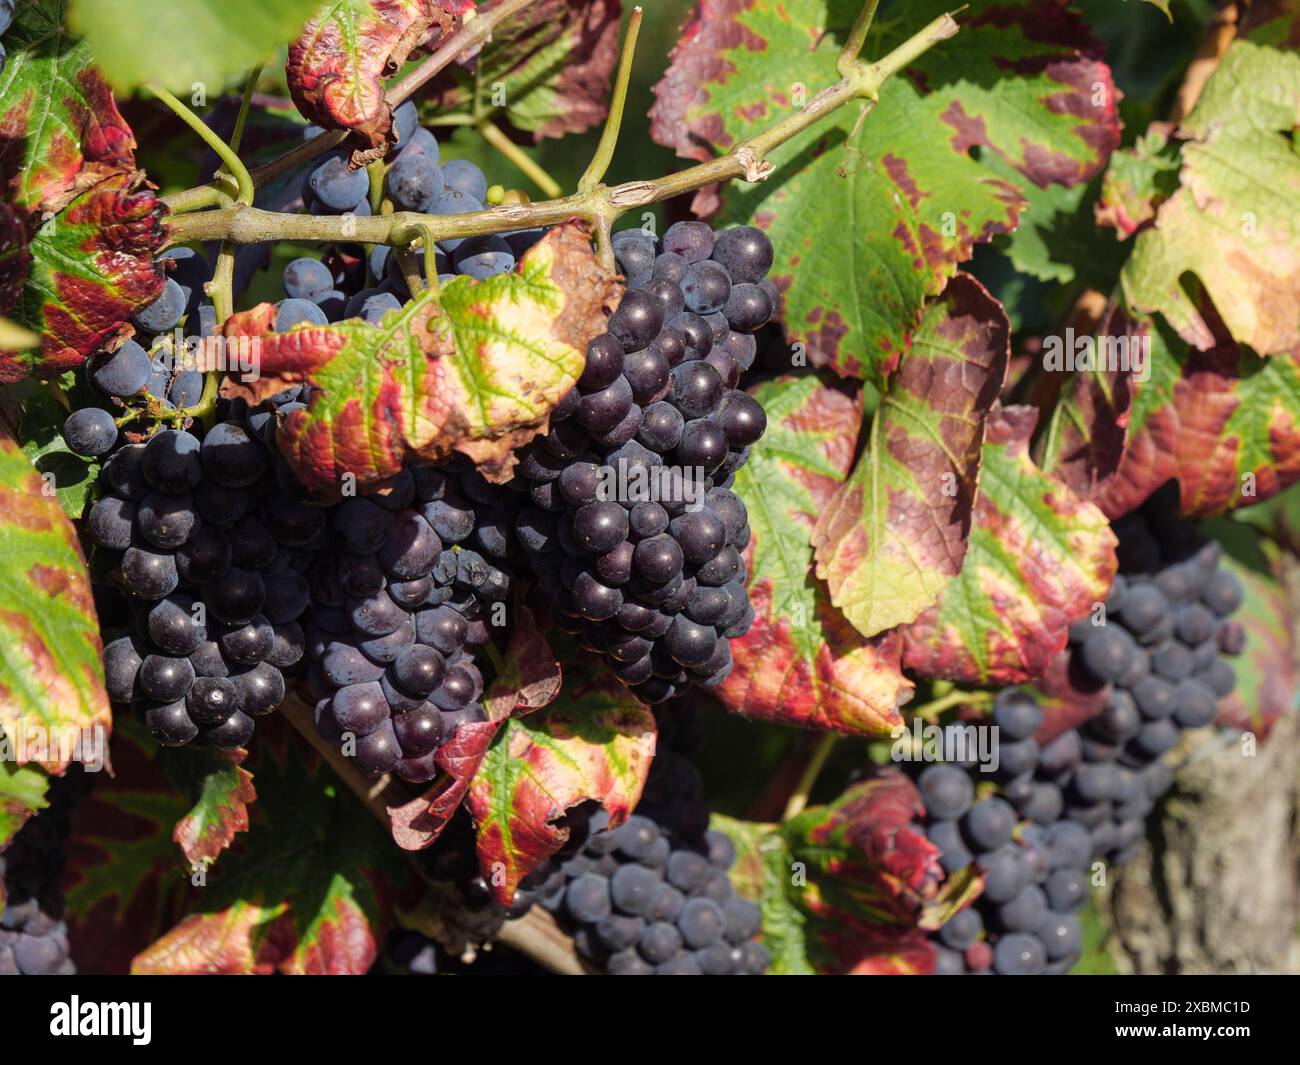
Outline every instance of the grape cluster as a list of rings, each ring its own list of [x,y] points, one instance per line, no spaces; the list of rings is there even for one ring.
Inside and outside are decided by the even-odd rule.
[[[471,650],[489,639],[490,609],[505,599],[511,586],[509,572],[494,563],[509,554],[508,522],[494,515],[503,490],[490,488],[473,469],[457,463],[442,468],[424,467],[403,471],[384,492],[345,499],[331,511],[329,541],[336,549],[320,554],[311,570],[312,611],[307,626],[310,692],[316,699],[317,730],[367,773],[395,772],[405,780],[422,784],[437,775],[436,752],[460,723],[487,720],[479,701],[484,684]]]
[[[513,914],[524,911],[535,899],[571,933],[579,954],[611,975],[762,975],[771,960],[757,938],[762,928],[759,907],[735,894],[728,873],[736,857],[733,844],[723,833],[709,830],[699,774],[676,741],[677,733],[690,730],[689,712],[675,705],[660,713],[660,747],[636,811],[624,824],[610,831],[605,810],[580,808],[569,817],[571,835],[562,853],[529,876],[517,894]]]
[[[753,332],[771,318],[780,294],[765,276],[773,257],[767,236],[748,226],[715,233],[705,222],[672,225],[660,245],[640,229],[615,235],[615,256],[629,287],[604,332],[588,343],[584,370],[575,389],[552,412],[549,432],[523,449],[518,469],[533,503],[519,515],[516,530],[541,586],[559,603],[563,627],[607,660],[618,677],[648,703],[657,703],[681,693],[692,676],[712,685],[723,681],[731,669],[730,639],[744,635],[753,619],[741,554],[750,537],[746,507],[728,486],[767,424],[761,404],[735,386],[755,355]]]
[[[216,319],[213,304],[202,300],[204,283],[211,277],[211,268],[202,254],[182,245],[159,254],[158,261],[167,273],[161,294],[131,318],[136,335],[113,350],[97,352],[87,363],[83,373],[93,395],[103,398],[100,405],[83,405],[65,420],[62,433],[69,448],[78,455],[102,458],[119,447],[123,437],[117,423],[125,408],[151,399],[161,411],[183,410],[199,403],[204,389],[204,375],[186,360],[184,353],[187,343],[214,335]]]
[[[51,778],[48,788],[48,806],[25,823],[0,857],[0,877],[3,881],[5,900],[0,916],[0,975],[70,975],[77,971],[70,957],[66,925],[62,918],[64,903],[60,888],[72,812],[78,800],[88,792],[91,779],[75,764],[62,778]]]
[[[274,328],[281,333],[301,323],[319,325],[357,318],[377,325],[387,311],[399,309],[411,294],[397,257],[387,245],[374,245],[369,251],[357,244],[339,244],[322,259],[304,257],[291,261],[282,272],[286,297],[278,303]],[[440,147],[432,132],[418,125],[415,106],[408,101],[394,110],[394,127],[398,140],[387,161],[382,192],[397,210],[446,215],[482,210],[490,195],[486,178],[477,166],[465,160],[440,160]],[[435,267],[443,283],[461,275],[481,279],[513,270],[518,258],[542,236],[545,230],[537,228],[498,235],[444,240],[435,248]],[[349,169],[347,152],[335,152],[323,158],[304,175],[301,197],[312,214],[371,214],[368,171]],[[424,252],[415,253],[416,269],[424,276]],[[309,125],[304,133],[311,138],[321,130]]]
[[[228,749],[246,745],[254,730],[254,718],[274,711],[286,694],[285,672],[302,659],[306,641],[299,620],[311,598],[306,573],[327,539],[326,509],[309,500],[274,447],[276,417],[302,403],[301,388],[293,387],[252,410],[241,404],[222,405],[227,417],[206,430],[161,429],[143,442],[128,442],[114,451],[101,470],[103,493],[87,514],[86,529],[98,548],[98,559],[129,598],[130,631],[107,644],[103,656],[108,694],[115,703],[136,707],[158,742],[169,747],[197,743]]]
[[[931,765],[916,778],[927,811],[926,831],[948,875],[974,863],[986,878],[983,893],[973,906],[958,914],[936,934],[936,972],[1064,973],[1081,953],[1077,911],[1086,903],[1089,864],[1097,857],[1117,866],[1131,861],[1144,837],[1146,819],[1172,782],[1172,770],[1163,756],[1175,746],[1183,730],[1209,726],[1216,716],[1218,701],[1235,687],[1234,670],[1222,656],[1242,651],[1243,629],[1228,618],[1243,603],[1240,583],[1219,565],[1219,544],[1198,540],[1194,528],[1168,516],[1166,498],[1158,497],[1140,511],[1116,522],[1122,568],[1102,612],[1083,618],[1071,630],[1069,673],[1076,688],[1104,694],[1104,708],[1085,722],[1040,743],[1041,707],[1027,691],[1013,688],[997,693],[992,721],[999,729],[997,793],[977,797],[974,780],[988,778],[968,765]]]

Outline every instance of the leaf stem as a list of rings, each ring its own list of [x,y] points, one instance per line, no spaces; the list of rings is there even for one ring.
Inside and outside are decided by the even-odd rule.
[[[381,214],[381,207],[383,199],[383,190],[385,171],[385,166],[382,160],[376,160],[367,166],[367,171],[369,182],[368,202],[372,213],[376,215]]]
[[[598,185],[603,179],[612,160],[619,134],[625,107],[636,45],[643,14],[642,7],[636,6],[631,11],[622,50],[619,67],[613,89],[606,121],[593,158],[578,183],[579,191],[587,191]]]
[[[234,176],[238,186],[237,203],[252,205],[254,194],[254,187],[248,171],[236,153],[196,114],[171,93],[159,85],[151,84],[148,89],[178,116],[214,150],[230,174]]]
[[[475,120],[474,127],[486,142],[520,170],[547,196],[553,198],[562,195],[562,188],[548,172],[509,138],[501,129],[494,124],[489,116],[483,116]]]
[[[879,0],[869,0],[858,16],[843,47],[837,62],[837,71],[844,77],[849,77],[854,66],[857,62],[879,4]]]
[[[797,816],[806,808],[812,788],[840,738],[840,734],[836,732],[827,732],[820,739],[793,792],[787,802],[782,817],[782,822],[787,821]]]
[[[963,704],[982,707],[987,705],[992,699],[991,693],[983,691],[971,691],[954,689],[914,708],[908,708],[909,714],[912,718],[932,719],[951,707]]]
[[[221,374],[215,371],[206,374],[202,393],[197,403],[190,407],[184,408],[180,412],[183,416],[198,420],[205,419],[212,414],[215,408]]]
[[[233,280],[236,243],[228,238],[221,243],[212,279],[204,288],[213,301],[217,325],[224,323],[233,313]]]
[[[264,68],[264,64],[259,63],[251,70],[245,85],[240,107],[229,143],[232,152],[237,153],[240,148],[252,97],[258,80]]]

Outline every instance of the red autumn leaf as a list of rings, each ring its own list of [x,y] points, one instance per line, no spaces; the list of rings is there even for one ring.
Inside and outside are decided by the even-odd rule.
[[[0,730],[13,746],[6,755],[20,765],[35,760],[57,775],[73,760],[89,761],[96,735],[101,744],[113,728],[101,661],[102,646],[89,574],[75,529],[63,511],[55,493],[0,424],[0,555],[6,562],[0,569]]]
[[[353,132],[365,149],[375,149],[380,157],[397,141],[392,130],[392,112],[384,96],[384,80],[399,71],[416,48],[451,31],[460,22],[453,12],[455,5],[435,0],[337,0],[309,22],[289,48],[285,71],[290,93],[301,114],[326,129],[342,128]]]
[[[486,477],[506,479],[515,461],[514,452],[545,427],[551,409],[573,387],[583,367],[586,342],[602,331],[618,284],[599,269],[585,226],[569,224],[555,227],[523,257],[516,271],[477,282],[462,276],[386,315],[378,326],[355,319],[326,326],[299,326],[281,335],[271,331],[275,310],[269,303],[234,315],[223,326],[225,337],[255,337],[259,377],[246,384],[228,376],[222,394],[261,399],[291,383],[310,382],[315,389],[306,409],[293,412],[278,428],[280,449],[305,484],[322,493],[334,492],[349,473],[363,484],[395,476],[411,454],[436,462],[458,451],[472,458]]]
[[[1070,380],[1052,411],[1048,425],[1035,446],[1035,455],[1043,471],[1056,477],[1085,499],[1095,499],[1104,492],[1116,475],[1123,460],[1135,388],[1133,366],[1120,366],[1117,360],[1113,368],[1107,364],[1076,372]],[[1128,319],[1120,308],[1112,306],[1097,328],[1098,350],[1109,352],[1117,339],[1129,334]]]
[[[30,219],[60,212],[75,198],[108,177],[135,171],[135,137],[118,110],[112,93],[94,65],[89,44],[69,35],[62,24],[63,4],[32,0],[18,5],[4,40],[8,54],[0,91],[0,176],[9,200]]]
[[[1201,305],[1201,316],[1212,325],[1218,342],[1204,351],[1191,347],[1169,329],[1140,317],[1126,324],[1130,344],[1148,344],[1149,379],[1137,381],[1129,422],[1127,447],[1117,472],[1096,500],[1112,519],[1131,511],[1171,478],[1179,481],[1181,514],[1188,518],[1209,516],[1271,497],[1300,478],[1300,350],[1263,358],[1230,340],[1209,306]]]
[[[593,668],[592,673],[570,674],[559,698],[542,712],[505,720],[470,785],[468,803],[477,827],[479,864],[498,901],[508,906],[521,879],[562,847],[570,831],[560,823],[569,808],[595,799],[609,812],[611,827],[621,824],[638,802],[655,748],[656,727],[653,713],[602,669]]]
[[[486,753],[503,721],[510,717],[534,712],[552,703],[560,691],[561,669],[545,636],[529,608],[518,603],[514,627],[506,651],[504,669],[500,671],[482,700],[489,722],[462,724],[436,754],[435,763],[443,772],[420,797],[401,806],[389,808],[390,821],[395,841],[405,850],[419,850],[433,844],[460,807]]]
[[[852,464],[861,417],[860,398],[811,376],[778,378],[752,390],[767,412],[768,429],[736,476],[736,490],[749,507],[751,541],[745,553],[755,620],[747,635],[732,642],[734,669],[717,694],[728,708],[744,716],[802,726],[885,736],[901,719],[898,707],[910,697],[913,685],[900,673],[900,644],[890,635],[865,641],[832,605],[826,588],[813,574],[812,528]]]
[[[823,508],[813,533],[818,576],[827,582],[832,601],[864,636],[870,637],[915,619],[960,571],[966,553],[988,415],[998,397],[1008,370],[1010,326],[1000,304],[970,275],[958,273],[940,297],[928,303],[906,353],[891,377],[874,415],[866,448],[852,473]]]
[[[205,887],[185,889],[181,903],[192,912],[133,959],[132,972],[159,974],[208,973],[364,974],[373,964],[391,918],[398,889],[408,881],[411,871],[382,828],[362,811],[325,765],[277,716],[259,724],[259,740],[248,760],[260,794],[252,808],[251,827],[219,864],[207,871]]]
[[[214,748],[208,751],[188,750],[177,752],[169,764],[173,776],[178,777],[193,798],[193,805],[175,825],[172,836],[189,863],[211,863],[232,844],[236,836],[249,828],[249,806],[257,797],[252,776],[242,765],[248,755],[245,750],[223,751]]]
[[[163,208],[135,169],[133,134],[118,111],[111,91],[93,66],[88,46],[66,35],[61,23],[64,5],[34,2],[20,5],[4,42],[10,52],[0,87],[0,182],[6,190],[5,204],[0,206],[0,311],[42,338],[39,351],[0,352],[0,384],[16,382],[35,370],[49,376],[78,366],[97,349],[113,347],[134,333],[128,318],[160,293],[164,278],[151,259],[164,241]]]
[[[924,675],[971,683],[1005,685],[1031,680],[1043,672],[1053,655],[1065,647],[1070,624],[1106,595],[1117,569],[1116,540],[1102,512],[1058,481],[1045,475],[1028,456],[1028,444],[1038,414],[1032,407],[1001,408],[990,418],[969,549],[961,573],[914,623],[903,627],[904,665]]]
[[[447,68],[435,79],[426,95],[430,107],[441,113],[473,110],[475,86],[489,86],[504,99],[503,112],[512,127],[532,133],[535,140],[582,132],[601,122],[607,113],[610,77],[617,61],[621,5],[619,0],[537,0],[495,28],[491,39],[471,63]]]

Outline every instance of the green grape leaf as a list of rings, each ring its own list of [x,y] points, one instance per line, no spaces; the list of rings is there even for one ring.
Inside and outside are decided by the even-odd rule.
[[[1214,321],[1184,277],[1194,274],[1232,338],[1264,356],[1300,352],[1300,319],[1295,310],[1300,301],[1300,160],[1290,139],[1300,120],[1300,56],[1238,40],[1229,49],[1178,132],[1187,139],[1182,145],[1180,187],[1160,207],[1153,226],[1139,234],[1121,278],[1129,308],[1142,313],[1160,313],[1191,346],[1207,351],[1219,341]]]
[[[1119,149],[1113,153],[1103,178],[1101,192],[1096,211],[1096,220],[1100,225],[1113,227],[1121,238],[1126,238],[1153,222],[1160,207],[1178,188],[1179,158],[1167,124],[1153,123],[1131,148]]]
[[[1207,517],[1267,499],[1300,479],[1300,351],[1263,358],[1235,344],[1220,331],[1210,350],[1194,349],[1162,321],[1143,317],[1110,327],[1115,335],[1126,329],[1131,345],[1146,344],[1144,379],[1136,380],[1126,448],[1119,469],[1095,500],[1113,518],[1131,511],[1169,479],[1179,480],[1181,513],[1186,517]]]
[[[177,823],[172,834],[187,862],[211,864],[225,850],[231,846],[237,835],[249,829],[249,805],[257,799],[251,772],[241,766],[247,755],[247,751],[200,750],[190,748],[163,752],[164,767],[183,793],[190,797],[192,806]]]
[[[1240,657],[1228,660],[1236,675],[1236,689],[1219,702],[1218,724],[1254,733],[1260,743],[1265,742],[1280,719],[1297,711],[1297,672],[1293,631],[1294,619],[1285,590],[1272,575],[1244,566],[1226,554],[1221,564],[1241,581],[1245,593],[1242,608],[1230,619],[1245,631],[1245,647]]]
[[[793,860],[778,826],[736,820],[716,813],[711,816],[710,827],[727,835],[735,846],[736,860],[730,872],[730,878],[738,894],[759,906],[762,914],[762,944],[771,956],[769,975],[814,975],[816,971],[809,956],[809,946],[806,940],[808,919],[794,901]]]
[[[846,386],[833,386],[815,376],[781,377],[752,390],[767,411],[768,428],[736,475],[735,489],[748,505],[751,540],[745,552],[755,619],[747,635],[732,641],[733,670],[715,693],[729,709],[743,716],[793,725],[884,736],[902,720],[898,707],[911,697],[912,685],[900,671],[901,648],[896,638],[864,640],[832,605],[825,585],[813,573],[812,528],[852,465],[861,419],[861,397]]]
[[[261,399],[291,383],[310,382],[316,389],[306,409],[295,412],[279,425],[278,438],[282,452],[306,486],[324,493],[335,492],[348,474],[362,484],[393,477],[410,454],[438,462],[456,450],[470,457],[488,478],[507,479],[515,461],[513,451],[545,429],[551,408],[574,386],[583,368],[586,342],[602,330],[618,284],[599,269],[584,227],[572,224],[554,228],[523,257],[516,272],[477,281],[465,276],[445,284],[436,296],[428,290],[374,326],[356,319],[320,327],[303,325],[283,335],[270,332],[276,309],[268,303],[235,315],[223,326],[225,337],[248,337],[257,379],[245,383],[228,376],[222,394]]]
[[[319,5],[319,0],[224,0],[220,4],[199,0],[171,0],[164,4],[144,4],[127,0],[71,0],[72,26],[87,39],[102,70],[116,89],[123,91],[154,83],[187,97],[200,85],[213,97],[240,75],[294,37]]]
[[[979,891],[978,882],[968,875],[944,879],[937,847],[926,838],[918,822],[925,810],[912,780],[895,768],[875,769],[828,805],[810,807],[780,826],[745,823],[714,816],[712,826],[727,833],[737,848],[737,860],[731,874],[738,893],[759,904],[763,914],[763,943],[773,957],[771,972],[782,974],[811,973],[868,974],[931,973],[934,953],[924,930],[937,928]]]
[[[552,703],[560,692],[562,671],[543,629],[527,606],[517,601],[514,621],[503,664],[481,701],[489,721],[464,723],[439,748],[434,760],[441,772],[428,789],[416,799],[388,811],[395,841],[405,850],[418,850],[433,845],[462,804],[471,783],[502,723],[510,717],[532,713]]]
[[[876,380],[886,377],[904,351],[927,296],[935,296],[976,244],[1016,228],[1025,203],[1018,190],[970,155],[994,155],[1035,185],[1082,183],[1100,170],[1119,139],[1115,88],[1096,41],[1064,2],[978,0],[956,16],[961,29],[887,81],[859,129],[859,108],[845,107],[769,153],[778,171],[760,185],[734,183],[722,191],[721,223],[750,222],[768,231],[777,252],[770,276],[784,291],[783,318],[792,342],[803,343],[813,364],[831,366],[840,374]],[[838,79],[837,54],[860,5],[820,0],[786,6],[749,0],[701,0],[656,94],[651,135],[685,157],[704,160],[769,127]],[[866,55],[881,57],[946,10],[938,0],[908,4],[867,36]],[[695,200],[697,212],[711,213],[720,192],[711,189]]]
[[[260,721],[258,741],[248,763],[257,783],[257,801],[252,808],[251,828],[220,864],[206,871],[206,887],[187,893],[188,916],[134,958],[131,972],[145,974],[223,973],[364,974],[372,965],[390,920],[397,892],[409,878],[410,870],[379,824],[365,814],[319,758],[277,717]]]
[[[54,494],[12,439],[0,434],[0,554],[6,562],[0,569],[0,726],[11,746],[4,755],[20,764],[35,760],[58,774],[72,761],[90,761],[99,740],[111,730],[111,716],[100,657],[102,649],[87,567],[74,530]]]
[[[135,141],[108,88],[91,61],[88,47],[68,36],[63,28],[64,0],[35,0],[19,6],[5,40],[11,54],[0,78],[0,179],[8,190],[7,206],[0,210],[0,311],[42,338],[40,348],[0,350],[0,383],[12,383],[36,370],[47,375],[77,366],[98,348],[115,346],[134,332],[128,321],[133,312],[157,296],[164,281],[151,256],[163,243],[163,208],[135,169]]]
[[[853,472],[823,509],[813,533],[818,577],[826,581],[833,602],[865,637],[914,621],[962,568],[978,480],[986,419],[1004,384],[1010,355],[1009,326],[1000,305],[970,275],[958,274],[926,311],[874,415],[867,447]]]
[[[99,468],[98,461],[79,456],[68,449],[61,432],[61,425],[69,413],[48,390],[33,390],[22,399],[19,413],[18,436],[24,452],[39,474],[54,487],[58,500],[67,516],[75,520],[83,516],[87,500],[93,493]]]
[[[400,70],[415,49],[450,32],[460,21],[448,10],[459,5],[437,0],[331,0],[310,20],[290,46],[284,71],[291,95],[300,112],[311,121],[327,129],[341,128],[352,131],[364,146],[380,158],[396,142],[390,105],[385,100],[385,79]]]
[[[1025,204],[1018,227],[1008,235],[995,241],[995,245],[1001,245],[1017,270],[1043,281],[1067,284],[1074,280],[1080,260],[1077,253],[1086,242],[1080,240],[1078,230],[1085,226],[1085,235],[1090,237],[1095,230],[1090,217],[1080,218],[1080,210],[1090,186],[1082,184],[1067,186],[1052,184],[1044,188],[1024,180],[996,155],[986,160],[988,166],[1017,188]]]
[[[434,115],[452,111],[473,112],[475,85],[480,93],[479,105],[501,107],[511,126],[533,134],[536,140],[585,131],[603,120],[608,110],[609,81],[617,60],[621,0],[538,0],[496,28],[490,41],[468,67],[450,66],[438,76],[424,100],[424,108]]]
[[[25,822],[32,816],[47,806],[46,793],[49,777],[42,771],[32,766],[19,766],[7,761],[0,761],[0,852],[2,852]],[[0,879],[0,910],[4,905],[4,885]]]
[[[596,800],[608,811],[613,828],[622,823],[638,802],[655,749],[656,726],[653,714],[627,689],[602,670],[593,668],[589,674],[570,672],[559,698],[542,712],[507,720],[495,737],[470,786],[467,804],[477,827],[479,860],[483,875],[501,904],[509,905],[521,879],[562,847],[570,833],[562,820],[569,809],[585,801]]]
[[[1033,407],[1011,407],[998,410],[990,419],[968,552],[961,573],[917,620],[904,628],[904,665],[922,675],[985,685],[1007,685],[1037,678],[1067,642],[1069,625],[1098,600],[1104,600],[1117,570],[1116,540],[1101,510],[1043,472],[1029,458],[1028,445],[1038,413]]]

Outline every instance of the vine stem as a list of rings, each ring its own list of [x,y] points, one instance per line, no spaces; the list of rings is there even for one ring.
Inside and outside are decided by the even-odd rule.
[[[542,192],[545,196],[553,198],[561,195],[563,190],[557,181],[538,163],[513,142],[499,127],[494,124],[489,116],[483,116],[473,121],[474,128],[487,143],[526,175]]]
[[[482,235],[584,219],[599,230],[610,225],[620,214],[736,177],[752,182],[765,180],[774,168],[765,155],[853,99],[875,99],[883,82],[936,44],[955,35],[959,26],[948,14],[940,16],[880,60],[871,64],[857,62],[842,81],[821,91],[801,109],[719,157],[656,180],[635,181],[613,186],[599,185],[566,197],[523,204],[510,204],[466,214],[431,216],[406,211],[379,217],[278,214],[240,205],[175,217],[170,225],[173,242],[230,239],[242,244],[282,239],[333,242],[345,240],[392,245],[413,226],[425,226],[434,240]]]
[[[842,76],[848,77],[854,65],[858,60],[879,4],[879,0],[869,0],[859,14],[843,47],[837,63],[837,69]]]
[[[148,89],[179,117],[213,149],[229,172],[235,178],[238,188],[237,203],[251,206],[254,196],[254,186],[249,172],[237,154],[196,114],[169,91],[160,86],[151,84]]]
[[[782,822],[787,821],[797,816],[806,808],[812,788],[839,740],[841,735],[836,732],[827,732],[821,737],[785,806],[782,816]]]
[[[578,183],[578,191],[584,192],[596,187],[603,179],[613,158],[625,108],[635,50],[644,11],[637,5],[630,14],[619,65],[605,125],[592,160]]]

